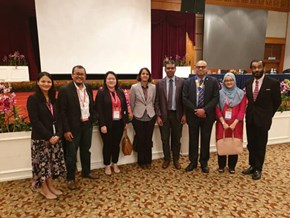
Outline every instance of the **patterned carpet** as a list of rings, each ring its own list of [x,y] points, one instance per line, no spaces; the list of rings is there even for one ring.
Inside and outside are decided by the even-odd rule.
[[[103,169],[93,170],[101,176],[99,180],[94,181],[78,177],[82,188],[76,192],[67,190],[64,180],[57,181],[57,186],[64,191],[64,195],[55,200],[47,200],[38,193],[30,191],[30,179],[0,183],[0,217],[98,217],[223,217],[290,217],[290,144],[269,145],[261,181],[253,181],[250,176],[241,175],[242,169],[247,166],[247,159],[248,155],[247,150],[240,156],[235,174],[229,174],[227,170],[224,174],[217,173],[217,159],[216,154],[212,152],[209,164],[210,174],[203,174],[200,168],[190,173],[175,170],[172,164],[165,170],[161,169],[162,159],[154,160],[152,168],[144,170],[139,168],[136,164],[124,165],[120,167],[122,173],[105,176]],[[187,166],[188,160],[183,156],[181,162],[183,169]]]

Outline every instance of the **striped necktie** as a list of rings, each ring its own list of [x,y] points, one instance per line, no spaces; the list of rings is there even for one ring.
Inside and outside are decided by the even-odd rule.
[[[257,97],[258,96],[259,88],[259,82],[257,79],[255,82],[255,86],[253,94],[253,98],[255,102]]]
[[[203,82],[203,80],[200,80],[198,90],[198,107],[203,107],[204,105],[204,87],[202,86]]]

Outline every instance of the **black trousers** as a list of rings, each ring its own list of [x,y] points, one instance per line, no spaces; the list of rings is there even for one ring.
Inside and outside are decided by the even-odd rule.
[[[266,147],[268,139],[268,129],[263,128],[259,126],[257,126],[253,124],[246,123],[247,141],[248,141],[247,148],[249,152],[249,165],[253,167],[256,170],[262,171],[263,166],[266,152]]]
[[[152,140],[153,132],[156,120],[156,116],[155,116],[149,121],[142,121],[138,120],[134,117],[132,121],[133,126],[136,134],[134,140],[138,140],[136,141],[137,157],[137,161],[139,165],[150,164],[151,164],[152,160],[152,152],[153,142]]]
[[[77,151],[79,147],[80,149],[80,158],[82,170],[82,172],[81,172],[83,176],[87,176],[90,172],[91,166],[91,153],[90,151],[92,139],[92,124],[89,120],[88,122],[82,122],[79,131],[75,132],[72,133],[74,137],[72,141],[73,142],[65,141],[65,157],[67,172],[67,181],[75,180],[76,165],[77,159]]]
[[[105,134],[101,133],[101,135],[103,142],[103,155],[104,165],[106,165],[106,166],[111,164],[111,162],[116,163],[118,162],[120,150],[120,142],[123,135],[124,129],[124,125],[122,121],[121,120],[119,121],[113,121],[112,127],[111,129],[107,128],[107,133]]]
[[[164,160],[171,160],[170,144],[173,158],[173,161],[179,161],[181,143],[180,142],[181,137],[182,133],[182,126],[183,126],[179,120],[177,120],[176,113],[177,112],[172,111],[168,111],[167,119],[160,128],[161,138],[163,146]],[[170,141],[170,134],[171,136],[171,143],[169,143]]]
[[[214,122],[207,120],[209,119],[202,119],[198,118],[194,120],[194,122],[189,124],[189,158],[190,162],[191,162],[197,166],[199,150],[199,133],[201,133],[200,154],[200,156],[199,161],[202,167],[206,167],[207,166],[210,154],[209,152],[210,140],[213,123]]]
[[[225,156],[227,155],[221,155],[223,156],[218,155],[218,161],[219,169],[221,169],[225,168],[227,159],[228,159],[228,166],[230,170],[234,170],[236,166],[238,159],[238,155],[231,155]]]

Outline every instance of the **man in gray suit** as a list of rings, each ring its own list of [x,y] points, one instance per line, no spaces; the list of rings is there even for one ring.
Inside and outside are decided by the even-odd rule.
[[[188,127],[189,127],[189,156],[190,164],[186,168],[187,172],[191,171],[197,167],[198,158],[199,142],[199,133],[201,133],[200,154],[199,162],[200,162],[203,173],[208,173],[209,171],[208,165],[210,140],[212,128],[214,122],[216,117],[215,114],[215,109],[219,99],[219,92],[218,83],[216,79],[207,75],[207,64],[205,60],[201,60],[196,63],[195,69],[196,75],[188,79],[184,85],[183,92],[183,102],[185,107]]]
[[[160,128],[161,138],[163,146],[164,161],[161,168],[165,169],[169,166],[171,158],[171,154],[170,149],[172,152],[174,165],[176,169],[181,169],[181,166],[179,162],[180,149],[181,145],[180,140],[181,139],[182,127],[186,120],[184,113],[182,99],[182,92],[184,81],[182,78],[175,76],[176,66],[174,60],[170,60],[165,63],[165,71],[167,76],[158,82],[156,86],[156,102],[155,106],[157,117],[157,122]],[[171,134],[171,142],[169,142],[170,136]]]

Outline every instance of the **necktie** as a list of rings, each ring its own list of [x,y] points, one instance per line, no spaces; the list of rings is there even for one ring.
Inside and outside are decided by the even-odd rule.
[[[198,90],[198,107],[203,107],[204,105],[204,87],[202,87],[203,81],[204,80],[200,80]]]
[[[255,86],[253,96],[254,101],[255,101],[258,95],[259,89],[259,82],[257,79],[255,82]]]
[[[173,80],[171,79],[169,80],[169,84],[168,99],[168,110],[171,110],[172,108],[172,102],[173,88]]]

